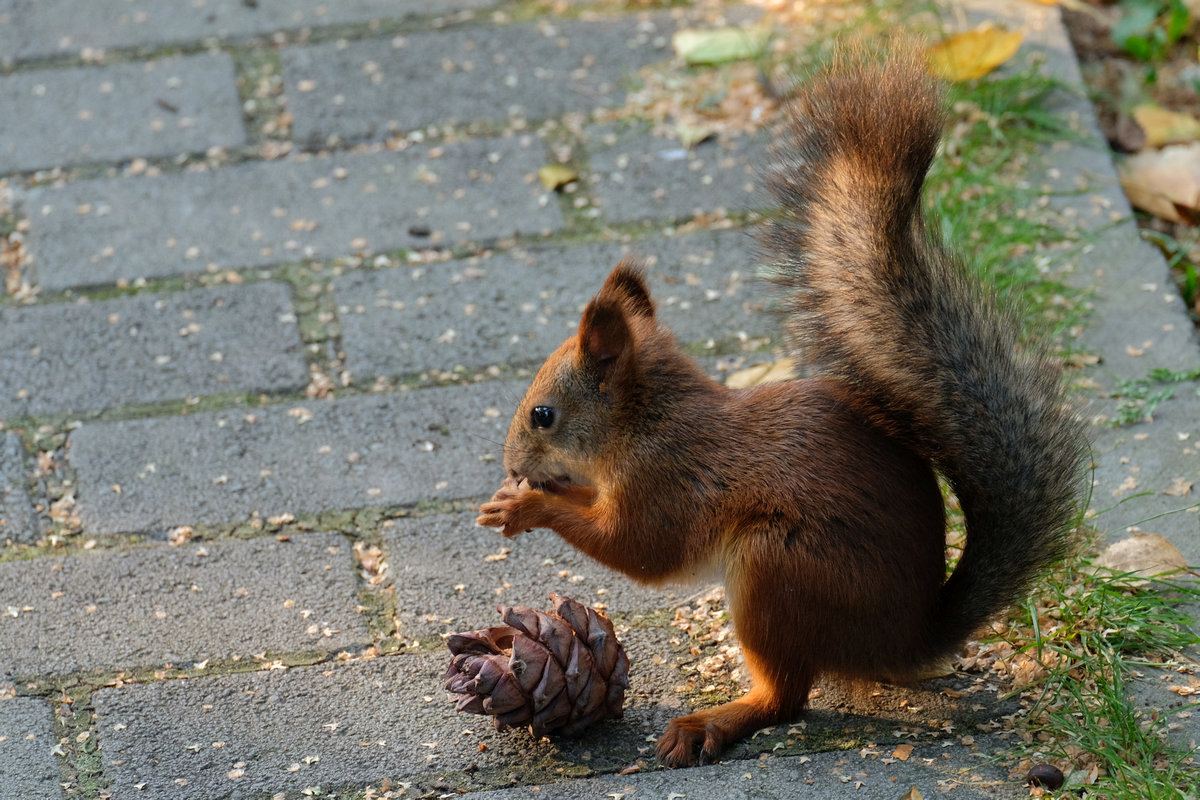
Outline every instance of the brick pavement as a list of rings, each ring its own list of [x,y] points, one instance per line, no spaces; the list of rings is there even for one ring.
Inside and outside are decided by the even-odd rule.
[[[15,199],[0,231],[30,254],[0,312],[0,692],[0,799],[365,797],[368,786],[400,796],[559,797],[895,797],[912,784],[929,796],[954,781],[958,797],[1024,796],[988,758],[1006,743],[976,730],[1005,709],[983,691],[984,676],[961,675],[911,689],[883,687],[868,697],[829,688],[804,723],[732,747],[726,763],[682,772],[655,771],[648,740],[672,715],[733,688],[727,673],[696,681],[693,645],[668,621],[694,588],[647,589],[592,563],[544,531],[510,542],[473,526],[470,508],[500,481],[499,444],[530,370],[568,332],[607,268],[626,252],[648,257],[664,320],[713,369],[768,355],[775,322],[756,282],[750,236],[689,223],[693,216],[758,208],[752,169],[763,159],[763,136],[723,138],[688,151],[637,126],[588,121],[590,110],[618,106],[636,68],[668,56],[670,31],[692,23],[687,14],[565,2],[580,19],[563,20],[539,3],[378,0],[200,0],[180,6],[156,0],[0,0],[0,196]],[[609,608],[635,667],[626,720],[605,723],[578,741],[535,741],[456,714],[440,692],[444,633],[492,624],[496,602],[542,606],[551,589]],[[1144,374],[1127,347],[1153,337],[1153,366],[1194,366],[1197,347],[1161,262],[1124,225],[1103,231],[1108,243],[1068,264],[1069,279],[1096,289],[1097,319],[1081,336],[1105,361],[1098,383]],[[1155,424],[1118,432],[1097,426],[1097,497],[1110,498],[1132,471],[1151,488],[1196,471],[1196,399],[1181,391]],[[1065,222],[1128,215],[1104,152],[1074,144],[1029,180],[1086,187],[1090,196],[1060,201]],[[1023,26],[1051,71],[1079,84],[1054,8],[995,5],[978,12]],[[545,191],[534,173],[566,153],[583,174],[574,195]],[[1196,515],[1177,514],[1153,525],[1200,562]],[[1174,502],[1158,494],[1114,511],[1114,533]],[[919,747],[908,763],[883,762],[903,729]],[[1060,111],[1092,127],[1089,107],[1071,99]]]

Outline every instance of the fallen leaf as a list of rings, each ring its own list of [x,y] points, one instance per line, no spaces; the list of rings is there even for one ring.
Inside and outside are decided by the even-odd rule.
[[[764,27],[749,29],[727,27],[707,30],[693,29],[681,29],[672,36],[672,45],[676,53],[690,66],[723,64],[729,62],[756,58],[764,51],[771,34],[770,28]]]
[[[1171,496],[1183,496],[1189,494],[1193,486],[1193,482],[1183,477],[1177,477],[1171,483],[1162,493]]]
[[[486,562],[493,563],[505,560],[512,551],[511,548],[503,547],[496,553],[484,555],[484,561]]]
[[[1192,224],[1200,220],[1200,142],[1187,145],[1175,145],[1152,151],[1146,151],[1126,158],[1118,163],[1119,180],[1133,206],[1168,221]]]
[[[1151,577],[1186,569],[1187,561],[1181,552],[1166,538],[1157,534],[1136,534],[1107,547],[1093,563],[1094,567],[1145,577]],[[1145,581],[1133,581],[1133,585],[1141,585]]]
[[[914,749],[914,745],[908,743],[897,745],[892,754],[893,757],[901,761],[907,761]]]
[[[681,123],[676,126],[675,131],[676,136],[686,149],[690,149],[714,136],[715,132],[712,128]]]
[[[954,35],[928,49],[927,55],[931,69],[934,73],[948,80],[960,82],[983,77],[1015,55],[1023,39],[1023,33],[1016,31],[1009,31],[986,22],[975,29]]]
[[[773,362],[758,364],[730,374],[726,380],[726,386],[730,388],[745,388],[762,384],[791,379],[795,377],[795,363],[793,359],[786,358]]]
[[[558,164],[548,164],[539,168],[538,173],[539,180],[547,190],[556,190],[578,179],[578,172],[569,166]]]
[[[898,800],[924,800],[924,796],[916,786],[914,785],[902,795]]]
[[[1146,135],[1146,144],[1150,147],[1156,148],[1171,144],[1184,144],[1200,139],[1200,122],[1188,114],[1171,111],[1151,104],[1136,106],[1132,112],[1133,117]]]
[[[935,678],[944,677],[955,672],[954,660],[951,656],[947,656],[940,660],[926,665],[914,676],[914,680],[925,680]]]
[[[1013,657],[1009,666],[1009,672],[1012,677],[1014,688],[1020,688],[1029,686],[1043,679],[1048,673],[1045,667],[1035,658],[1025,653],[1016,653]]]

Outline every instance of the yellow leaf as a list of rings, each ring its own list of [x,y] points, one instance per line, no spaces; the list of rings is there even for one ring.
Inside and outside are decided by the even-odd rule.
[[[547,190],[556,190],[579,178],[577,171],[567,166],[559,164],[547,164],[538,169],[538,178]]]
[[[952,36],[944,41],[929,48],[927,54],[931,69],[936,74],[948,80],[959,82],[982,77],[1010,59],[1017,51],[1023,39],[1022,32],[1011,32],[987,23],[975,29]]]
[[[1170,144],[1180,144],[1200,140],[1200,122],[1190,115],[1171,111],[1148,104],[1135,107],[1132,112],[1134,118],[1145,133],[1147,146],[1155,148]]]
[[[680,123],[676,127],[675,132],[678,139],[685,148],[689,149],[711,138],[715,133],[711,128]]]

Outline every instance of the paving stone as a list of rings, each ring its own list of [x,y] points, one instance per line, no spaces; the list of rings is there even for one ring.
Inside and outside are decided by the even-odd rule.
[[[20,440],[14,433],[5,433],[0,440],[0,542],[8,540],[21,544],[30,544],[37,540],[39,533],[37,521],[26,490],[26,472],[25,459]]]
[[[492,6],[496,0],[291,0],[252,3],[245,0],[201,0],[184,4],[151,0],[0,0],[0,44],[10,45],[1,51],[4,57],[20,59],[79,53],[87,48],[150,47],[203,40],[212,37],[239,37],[314,26],[365,22],[377,19],[400,19],[417,15],[433,15]]]
[[[293,135],[301,142],[321,143],[330,135],[360,137],[421,128],[425,125],[501,120],[507,117],[541,118],[622,103],[623,93],[616,88],[621,78],[649,63],[669,58],[670,23],[666,17],[647,17],[640,21],[629,17],[593,22],[563,21],[466,28],[355,43],[353,48],[334,43],[284,49],[280,52],[289,110],[294,114]]]
[[[190,800],[233,800],[318,786],[329,791],[358,788],[387,779],[447,780],[469,786],[483,780],[530,783],[562,777],[559,768],[576,772],[583,768],[615,770],[643,757],[647,734],[661,729],[680,706],[678,696],[666,689],[661,668],[651,665],[651,655],[666,644],[655,631],[633,631],[623,635],[632,662],[647,667],[632,674],[624,720],[601,722],[577,740],[535,740],[525,731],[495,732],[489,720],[457,712],[441,688],[449,654],[406,655],[296,669],[160,682],[102,690],[93,695],[99,717],[97,728],[114,800],[175,800],[185,790]]]
[[[0,698],[0,800],[61,800],[63,794],[59,785],[61,779],[57,761],[51,749],[57,744],[52,731],[53,718],[48,703],[39,699],[26,697]]]
[[[606,244],[559,248],[514,250],[484,258],[442,263],[415,270],[407,267],[349,272],[333,281],[348,366],[357,376],[410,374],[433,368],[448,369],[461,364],[473,370],[491,365],[537,365],[578,327],[580,313],[621,257],[631,254],[650,262],[651,285],[662,319],[682,342],[713,342],[711,350],[741,350],[741,338],[774,333],[780,320],[762,310],[763,287],[754,279],[753,238],[745,232],[727,231],[658,239],[626,245]]]
[[[302,388],[310,378],[287,287],[276,282],[239,286],[228,286],[157,295],[143,295],[86,303],[68,303],[0,309],[0,418],[109,408],[127,404],[173,400],[195,395],[252,393]]]
[[[399,153],[387,151],[240,164],[205,172],[75,182],[62,187],[33,189],[22,199],[32,224],[28,240],[42,287],[53,289],[103,284],[123,279],[166,276],[218,268],[244,268],[312,257],[325,258],[365,251],[438,246],[467,241],[483,242],[520,233],[536,235],[563,226],[561,211],[534,176],[545,159],[541,144],[531,136],[497,139],[482,139],[433,147],[414,147]]]
[[[586,138],[590,159],[584,181],[606,221],[625,222],[648,218],[680,218],[721,209],[732,212],[763,208],[770,204],[756,171],[763,165],[769,136],[765,133],[710,140],[689,149],[674,140],[656,137],[636,126],[598,125],[587,128]]]
[[[496,605],[522,605],[544,610],[551,607],[547,594],[554,590],[588,606],[604,606],[611,615],[627,618],[639,613],[672,608],[694,593],[695,587],[656,588],[640,586],[632,580],[589,559],[549,530],[538,530],[507,541],[494,530],[476,527],[473,512],[397,521],[384,535],[384,550],[389,566],[390,590],[396,598],[401,636],[406,639],[442,635],[501,624]]]
[[[286,543],[268,537],[245,541],[191,542],[177,547],[166,545],[0,564],[0,608],[17,608],[18,615],[0,617],[0,636],[8,645],[0,655],[0,674],[12,676],[46,675],[200,662],[210,658],[249,657],[254,654],[311,651],[331,652],[369,641],[362,618],[356,613],[357,585],[351,546],[339,535],[322,533],[295,535]]]
[[[932,745],[916,748],[908,761],[888,758],[889,764],[882,763],[893,748],[867,756],[840,751],[768,758],[751,765],[726,763],[683,770],[657,770],[628,775],[600,775],[583,782],[571,781],[464,794],[462,800],[520,800],[528,797],[543,800],[575,800],[616,797],[626,800],[658,800],[675,797],[691,800],[828,800],[832,798],[854,798],[858,800],[893,800],[904,796],[934,798],[953,787],[953,797],[974,800],[1029,797],[1028,788],[1016,781],[1006,780],[1005,771],[992,763],[992,750],[1003,749],[1002,743],[987,739],[990,748]],[[972,777],[961,774],[960,770],[970,766]],[[922,794],[905,795],[914,786]]]
[[[0,173],[142,157],[166,156],[244,144],[245,136],[232,59],[225,52],[102,66],[27,72],[0,78],[0,117],[6,121],[0,132]]]
[[[230,522],[246,519],[255,511],[264,517],[287,512],[313,512],[490,495],[504,475],[498,460],[508,421],[506,409],[525,387],[515,384],[493,383],[295,403],[276,407],[84,425],[70,435],[70,462],[77,474],[77,501],[86,531],[92,534],[159,530],[174,525]]]

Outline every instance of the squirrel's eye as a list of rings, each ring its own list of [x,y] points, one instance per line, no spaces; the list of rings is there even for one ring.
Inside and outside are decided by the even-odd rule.
[[[535,428],[548,428],[553,425],[555,418],[555,411],[552,407],[546,406],[538,406],[533,408],[530,414],[531,425]]]

